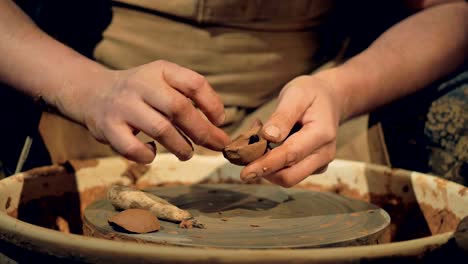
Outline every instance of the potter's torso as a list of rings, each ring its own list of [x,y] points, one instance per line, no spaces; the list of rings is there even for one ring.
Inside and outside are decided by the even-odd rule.
[[[315,58],[320,42],[319,30],[334,7],[333,1],[321,0],[291,0],[287,1],[245,0],[177,0],[165,1],[143,0],[119,0],[114,2],[112,23],[104,33],[104,40],[96,47],[95,54],[98,61],[112,68],[125,69],[160,59],[171,61],[194,70],[204,75],[222,98],[227,107],[232,106],[248,108],[255,108],[275,96],[284,84],[298,75],[309,73],[318,65]]]

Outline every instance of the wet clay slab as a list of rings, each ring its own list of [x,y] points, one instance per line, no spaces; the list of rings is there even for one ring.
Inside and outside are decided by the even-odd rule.
[[[128,240],[149,243],[171,244],[185,246],[233,248],[296,248],[359,245],[378,243],[385,229],[390,224],[390,217],[384,210],[365,202],[344,197],[335,194],[296,189],[285,189],[275,186],[231,184],[214,185],[205,184],[201,185],[162,187],[151,189],[147,191],[165,199],[177,206],[188,211],[205,224],[206,229],[182,229],[175,223],[161,221],[160,232],[144,234],[129,234],[117,232],[107,223],[107,219],[118,213],[107,200],[96,201],[87,208],[84,215],[85,229],[89,235],[111,239]]]

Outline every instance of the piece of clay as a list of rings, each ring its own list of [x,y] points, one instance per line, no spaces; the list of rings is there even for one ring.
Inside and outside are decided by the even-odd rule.
[[[115,215],[108,219],[109,224],[118,226],[130,232],[137,233],[147,233],[156,231],[160,229],[160,223],[157,217],[147,210],[139,209],[127,209]]]
[[[201,223],[196,220],[197,219],[191,218],[193,219],[187,219],[180,222],[179,227],[182,228],[189,229],[194,228],[198,228],[205,229],[205,226]]]
[[[268,145],[268,141],[264,139],[258,134],[262,126],[261,122],[257,122],[252,128],[242,134],[232,141],[232,143],[225,147],[223,151],[223,156],[227,159],[232,163],[238,165],[246,165],[251,162],[257,159],[266,153]]]
[[[181,209],[171,204],[165,200],[152,194],[125,186],[119,185],[113,185],[108,189],[107,198],[116,209],[129,209],[133,208],[140,209],[144,209],[148,210],[160,219],[177,222],[184,220],[193,218],[189,212]]]

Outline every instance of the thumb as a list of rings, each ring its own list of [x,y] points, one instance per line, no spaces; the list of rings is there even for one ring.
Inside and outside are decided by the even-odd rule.
[[[261,131],[261,136],[271,142],[278,143],[283,141],[292,133],[296,132],[300,127],[297,125],[307,109],[311,105],[302,94],[295,89],[285,89],[282,94],[277,108],[269,119],[264,125]]]

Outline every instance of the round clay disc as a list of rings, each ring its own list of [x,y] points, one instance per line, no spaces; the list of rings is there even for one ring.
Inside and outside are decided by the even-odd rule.
[[[107,200],[96,201],[84,211],[85,234],[112,239],[127,240],[150,243],[169,244],[184,246],[263,249],[270,248],[306,248],[373,244],[378,243],[390,221],[390,217],[384,210],[366,202],[347,198],[336,194],[297,189],[284,189],[276,186],[264,185],[218,184],[163,187],[146,190],[169,201],[180,208],[190,211],[197,220],[205,225],[206,229],[187,229],[179,228],[178,224],[161,220],[161,229],[157,232],[145,234],[132,234],[115,231],[108,223],[106,219],[118,213]]]

